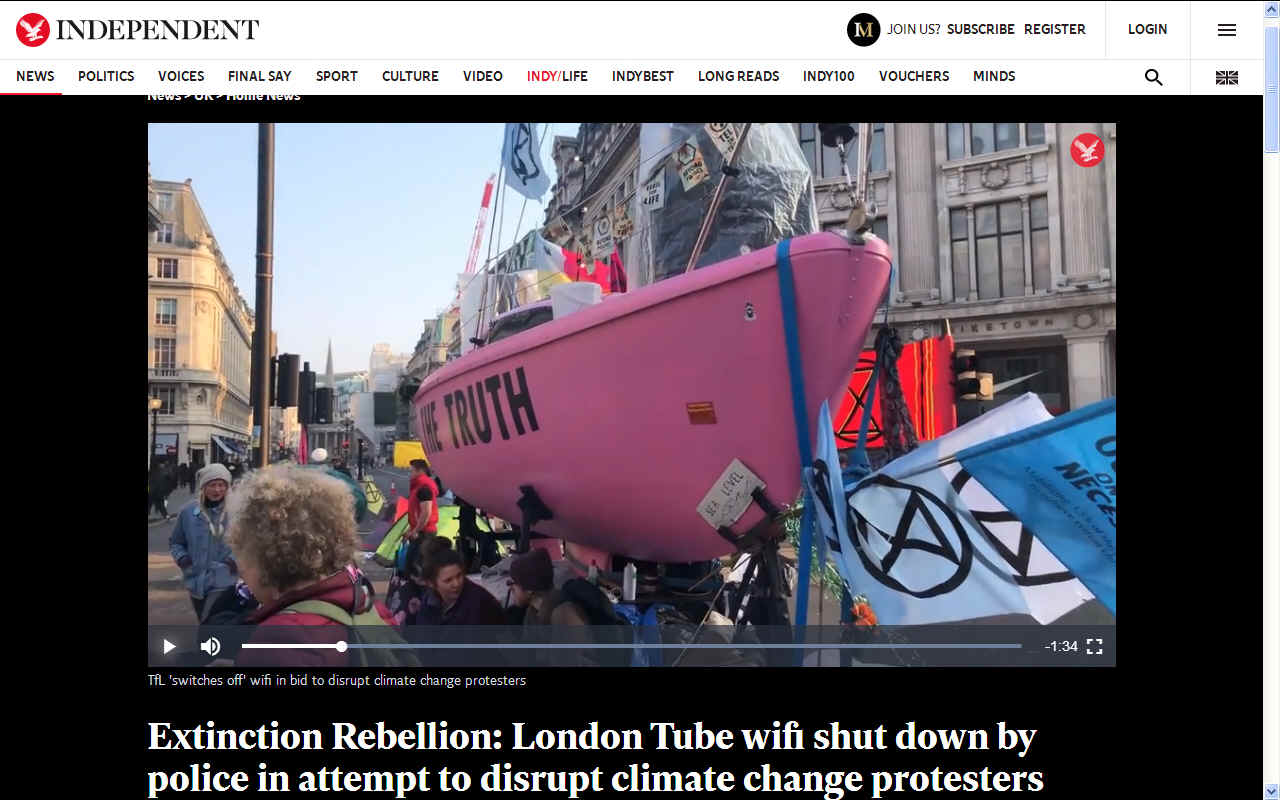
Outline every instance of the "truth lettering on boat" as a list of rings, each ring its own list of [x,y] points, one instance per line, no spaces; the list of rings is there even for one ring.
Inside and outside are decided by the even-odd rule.
[[[492,443],[497,436],[503,441],[537,432],[539,427],[533,401],[523,367],[489,376],[429,399],[419,407],[419,419],[427,452],[432,454],[444,451],[446,441],[455,449]]]

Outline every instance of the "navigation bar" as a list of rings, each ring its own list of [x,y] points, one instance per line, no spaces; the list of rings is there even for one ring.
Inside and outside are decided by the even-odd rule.
[[[718,61],[692,66],[655,62],[434,62],[429,60],[359,62],[330,60],[309,62],[266,61],[92,62],[16,61],[5,66],[0,82],[5,93],[132,94],[176,96],[197,95],[323,94],[418,95],[629,95],[672,94],[775,95],[1028,94],[1093,95],[1258,94],[1263,93],[1264,59],[1223,58],[1210,60],[1151,59],[1127,61],[995,60],[886,62],[810,61],[778,63]]]

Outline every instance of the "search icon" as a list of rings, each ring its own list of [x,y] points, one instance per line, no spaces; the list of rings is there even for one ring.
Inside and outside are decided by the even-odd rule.
[[[1163,87],[1163,83],[1160,81],[1158,69],[1150,68],[1145,71],[1145,79],[1149,82],[1153,82]]]

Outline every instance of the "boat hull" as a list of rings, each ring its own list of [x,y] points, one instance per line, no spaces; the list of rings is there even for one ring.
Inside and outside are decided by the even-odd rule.
[[[661,562],[687,562],[717,557],[733,549],[697,512],[697,507],[735,457],[763,479],[774,502],[793,503],[802,482],[783,329],[775,248],[767,248],[623,295],[476,350],[427,376],[414,399],[415,425],[432,465],[455,494],[490,513],[520,524],[520,486],[532,486],[555,516],[535,527],[539,533],[638,559]],[[820,401],[840,401],[890,277],[890,253],[879,239],[857,246],[834,234],[820,233],[791,240],[798,332],[811,435],[815,434]],[[763,516],[753,504],[734,527],[740,534]]]

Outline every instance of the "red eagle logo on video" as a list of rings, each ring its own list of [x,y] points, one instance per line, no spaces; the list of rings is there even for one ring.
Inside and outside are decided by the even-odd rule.
[[[1100,163],[1105,153],[1105,147],[1100,137],[1091,133],[1082,133],[1072,141],[1071,152],[1073,160],[1082,167],[1090,167]]]
[[[17,37],[22,44],[30,47],[34,47],[44,44],[47,40],[50,29],[47,19],[38,13],[30,13],[20,18],[16,30]]]

